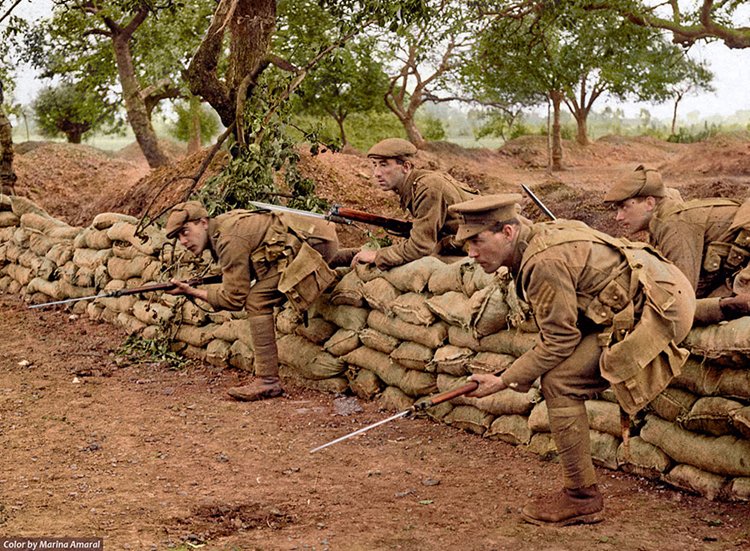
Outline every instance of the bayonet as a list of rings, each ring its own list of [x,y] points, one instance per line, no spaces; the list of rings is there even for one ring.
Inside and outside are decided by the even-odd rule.
[[[546,215],[552,220],[556,220],[555,216],[537,196],[533,193],[529,187],[524,184],[521,184],[522,189],[543,212]]]

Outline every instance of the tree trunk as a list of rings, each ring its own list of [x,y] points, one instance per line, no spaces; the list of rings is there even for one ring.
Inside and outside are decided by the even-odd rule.
[[[17,177],[13,169],[13,156],[14,158],[12,135],[12,126],[3,109],[0,106],[0,193],[7,194],[14,194],[14,187]]]
[[[80,144],[82,140],[82,132],[76,130],[66,132],[67,143]]]
[[[150,167],[155,168],[169,164],[169,160],[159,146],[157,137],[151,123],[146,106],[140,92],[140,87],[136,78],[128,37],[116,33],[113,37],[113,44],[120,82],[122,86],[124,102],[128,120],[138,143]]]
[[[561,106],[563,99],[563,93],[560,91],[552,91],[550,94],[550,98],[552,102],[553,110],[552,135],[552,170],[562,170],[562,163],[563,155],[560,120]]]
[[[682,98],[682,94],[678,94],[676,98],[674,103],[673,114],[671,122],[671,135],[676,135],[676,122],[677,116],[678,106]]]
[[[187,148],[187,153],[190,154],[194,153],[200,150],[202,144],[201,141],[201,100],[196,96],[192,95],[189,100],[189,109],[190,123],[189,138]]]
[[[334,118],[339,128],[340,135],[342,148],[348,144],[348,140],[345,131],[344,123],[346,116],[335,116]]]
[[[576,121],[577,131],[576,140],[579,145],[585,146],[590,144],[587,131],[587,113],[582,109],[577,109],[573,114]]]

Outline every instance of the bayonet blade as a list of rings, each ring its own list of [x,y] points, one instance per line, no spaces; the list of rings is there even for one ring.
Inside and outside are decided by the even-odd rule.
[[[412,413],[413,409],[410,408],[383,420],[377,422],[357,430],[313,449],[308,453],[313,453],[340,442],[348,439],[382,425],[402,417],[404,417]]]
[[[50,306],[63,304],[85,300],[91,300],[93,299],[107,297],[109,294],[100,294],[102,295],[97,295],[67,299],[37,304],[29,305],[29,308],[32,309]]]
[[[259,209],[276,211],[316,218],[321,219],[328,220],[327,216],[323,214],[287,207],[255,201],[248,201],[248,203]]]

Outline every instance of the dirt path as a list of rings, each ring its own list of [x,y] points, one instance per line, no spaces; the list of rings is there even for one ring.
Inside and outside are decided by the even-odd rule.
[[[105,549],[137,549],[338,550],[442,549],[479,550],[529,549],[552,550],[725,550],[750,548],[750,511],[745,504],[712,503],[643,479],[599,469],[608,520],[595,526],[546,529],[521,523],[518,510],[528,498],[558,486],[559,467],[511,445],[490,441],[426,420],[400,420],[311,456],[308,449],[388,416],[372,403],[359,403],[362,412],[342,416],[335,397],[291,387],[288,398],[248,405],[226,399],[224,389],[237,383],[239,374],[198,365],[176,372],[154,364],[134,364],[113,353],[125,337],[119,330],[62,313],[27,311],[15,297],[0,296],[0,445],[0,536],[103,536]]]

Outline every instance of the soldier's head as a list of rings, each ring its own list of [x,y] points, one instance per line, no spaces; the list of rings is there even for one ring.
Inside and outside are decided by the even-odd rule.
[[[181,244],[198,257],[208,246],[208,212],[199,201],[188,201],[175,205],[170,211],[167,220],[165,230],[169,238],[177,238]]]
[[[377,143],[370,148],[367,155],[370,160],[374,177],[379,187],[385,191],[398,191],[414,167],[413,159],[417,152],[417,148],[413,144],[406,140],[398,138],[388,138]]]
[[[468,254],[488,273],[492,273],[502,266],[510,266],[514,256],[520,224],[518,212],[521,196],[517,194],[498,194],[478,197],[449,207],[449,212],[460,215],[462,219],[455,239],[468,244]]]
[[[616,209],[616,220],[624,228],[632,233],[647,229],[653,215],[653,211],[661,199],[668,195],[667,190],[662,180],[660,173],[656,170],[639,165],[634,171],[628,173],[613,185],[605,196],[604,201]]]

